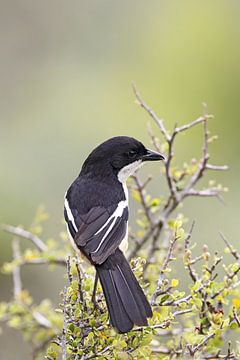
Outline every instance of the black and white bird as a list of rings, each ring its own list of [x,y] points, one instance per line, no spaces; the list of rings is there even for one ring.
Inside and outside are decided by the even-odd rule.
[[[131,137],[119,136],[105,141],[94,149],[86,159],[79,175],[67,191],[65,196],[64,215],[69,233],[76,250],[84,255],[96,269],[105,297],[112,325],[121,333],[127,332],[133,328],[134,324],[140,326],[147,325],[147,318],[152,316],[152,311],[149,303],[143,291],[135,277],[124,255],[127,249],[128,237],[128,191],[126,185],[127,178],[146,161],[152,161],[165,159],[160,153],[146,149],[142,143]]]

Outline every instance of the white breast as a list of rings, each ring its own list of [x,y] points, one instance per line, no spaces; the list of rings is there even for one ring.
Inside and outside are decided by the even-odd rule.
[[[138,160],[124,167],[119,171],[118,175],[118,179],[122,184],[125,195],[125,197],[128,205],[128,190],[126,185],[126,181],[128,177],[132,175],[135,171],[143,165],[143,164],[142,160]],[[126,234],[119,247],[122,252],[124,253],[127,251],[128,247],[128,223],[127,226]]]
[[[134,162],[128,165],[127,165],[120,170],[118,174],[118,180],[123,184],[124,184],[129,176],[130,176],[143,164],[142,160],[138,160]]]

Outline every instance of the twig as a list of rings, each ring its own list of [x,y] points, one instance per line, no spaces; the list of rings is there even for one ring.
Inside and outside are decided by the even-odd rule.
[[[149,328],[153,330],[158,329],[164,329],[170,326],[171,320],[171,318],[164,320],[161,324],[157,324],[149,326],[147,326],[147,328]],[[132,331],[142,331],[145,327],[141,326],[143,327],[134,327]]]
[[[217,253],[215,253],[216,257],[214,262],[210,269],[208,268],[205,269],[210,273],[211,277],[210,275],[210,280],[213,281],[215,279],[217,274],[214,274],[214,272],[219,263],[222,261],[223,257],[221,256],[222,257],[217,257]]]
[[[164,273],[168,266],[170,262],[174,259],[173,256],[174,245],[178,239],[176,235],[175,235],[174,239],[170,242],[170,245],[164,262],[161,270],[160,273],[158,281],[156,290],[153,294],[151,299],[151,303],[152,305],[155,303],[156,299],[159,295],[163,280],[164,276]]]
[[[188,235],[185,240],[185,253],[188,254],[188,260],[186,264],[186,266],[189,272],[191,279],[192,277],[193,282],[195,282],[198,280],[198,276],[192,265],[193,263],[193,261],[191,257],[191,252],[189,248],[190,246],[190,241],[192,234],[194,228],[195,222],[193,221],[189,232]]]
[[[210,170],[219,171],[225,171],[229,169],[230,168],[226,165],[220,166],[218,165],[206,164],[206,169]]]
[[[240,270],[240,255],[232,246],[225,236],[220,232],[220,235],[223,240],[229,249],[229,250],[233,257],[237,260],[238,264],[238,266],[233,272],[229,273],[227,273],[227,277],[230,282],[228,282],[224,285],[216,292],[212,295],[211,299],[214,299],[222,293],[225,289],[230,288],[231,288],[231,280],[235,277],[233,276],[237,275]],[[232,288],[235,288],[237,283],[233,285]]]
[[[239,328],[240,326],[240,320],[237,314],[235,307],[233,307],[233,316],[238,326]]]
[[[21,279],[20,266],[17,264],[19,260],[21,257],[19,244],[18,240],[14,240],[12,243],[13,258],[16,263],[16,264],[13,269],[13,286],[14,298],[17,299],[22,290],[22,283]]]
[[[29,240],[33,242],[33,244],[37,247],[39,251],[43,252],[47,251],[48,248],[44,242],[36,235],[19,227],[15,227],[10,225],[2,224],[1,223],[0,228],[3,230],[7,232],[15,235]]]
[[[149,265],[154,253],[157,249],[157,243],[159,239],[165,222],[163,221],[159,223],[159,225],[156,230],[152,237],[152,241],[151,248],[148,255],[148,261],[147,259],[144,269],[144,273]]]
[[[34,346],[33,353],[33,360],[37,359],[39,354],[39,352],[43,351],[49,344],[51,341],[54,342],[55,334],[47,338],[42,342],[36,346]],[[46,357],[46,359],[48,359],[52,360],[52,358]]]
[[[240,259],[240,255],[233,247],[221,231],[220,234],[220,235],[222,239],[223,240],[230,251],[230,252],[237,261],[239,261]]]
[[[221,289],[219,289],[216,293],[212,295],[211,299],[214,299],[219,295],[226,289],[231,287],[231,283],[226,283],[228,284],[223,285]],[[237,276],[237,274],[240,270],[240,265],[239,265],[236,270],[231,273],[228,273],[227,276],[228,279],[231,280],[233,279],[236,274]]]
[[[79,260],[77,257],[76,266],[78,277],[78,285],[80,300],[84,307],[85,310],[85,302],[83,294],[82,285],[81,266],[80,268],[80,265]]]
[[[145,328],[149,328],[153,330],[158,329],[164,329],[170,326],[172,320],[177,316],[186,314],[192,312],[192,309],[185,309],[183,310],[177,311],[173,313],[172,312],[172,317],[165,320],[162,323],[149,326],[145,327],[134,327],[132,331],[141,331]]]
[[[153,224],[155,225],[151,226],[153,227],[148,229],[143,237],[135,242],[135,246],[130,252],[128,256],[128,259],[130,259],[136,256],[138,252],[153,235],[158,226],[162,223],[162,218]]]
[[[187,309],[183,310],[175,311],[172,315],[174,318],[176,316],[185,314],[193,312],[192,311],[192,309]]]
[[[185,240],[185,250],[186,252],[189,248],[190,244],[190,239],[191,239],[195,224],[195,221],[193,221],[190,228],[189,232]]]
[[[153,224],[150,212],[149,206],[147,204],[146,199],[144,193],[144,188],[143,184],[141,184],[140,180],[139,180],[137,175],[132,175],[132,179],[134,180],[136,186],[136,190],[140,193],[139,194],[141,201],[141,203],[143,207],[145,215],[148,220],[150,226],[151,228]]]
[[[175,132],[178,133],[185,131],[197,125],[206,121],[206,117],[204,116],[202,116],[193,121],[187,124],[182,126],[175,129]],[[208,115],[208,118],[213,118],[213,116],[212,115]]]
[[[206,104],[204,107],[204,114],[195,120],[187,124],[178,127],[176,126],[171,134],[169,134],[165,127],[163,122],[142,98],[134,83],[132,85],[134,94],[138,103],[150,116],[158,126],[164,138],[168,145],[168,149],[165,163],[166,177],[170,194],[163,209],[161,219],[151,224],[151,229],[136,243],[135,247],[130,254],[130,258],[137,255],[138,252],[150,238],[153,238],[153,243],[147,258],[151,258],[157,248],[156,243],[160,236],[161,231],[171,214],[186,197],[194,196],[203,197],[217,197],[221,202],[220,189],[212,187],[200,190],[194,188],[195,186],[203,176],[206,170],[215,170],[220,171],[229,169],[227,166],[208,164],[209,157],[208,148],[209,141],[208,122],[213,116],[207,113]],[[171,165],[174,154],[174,144],[176,136],[181,133],[190,129],[200,124],[203,124],[203,144],[202,157],[199,163],[197,171],[191,176],[188,182],[182,190],[178,185],[178,183],[188,174],[183,172],[182,176],[177,180],[173,178]],[[156,149],[159,149],[156,139],[150,128],[149,133],[152,141]],[[150,218],[146,212],[147,219],[150,220]],[[144,208],[144,203],[142,200],[142,204]]]
[[[208,149],[208,130],[207,121],[211,116],[206,114],[202,119],[204,131],[204,136],[203,155],[201,161],[200,161],[198,170],[195,173],[191,178],[188,184],[185,188],[183,192],[181,197],[184,198],[188,193],[195,185],[200,179],[203,175],[205,170],[206,170],[206,166],[209,158]]]
[[[167,138],[168,146],[168,155],[166,160],[165,163],[166,176],[168,185],[170,192],[170,199],[174,200],[173,201],[173,204],[171,210],[175,208],[178,204],[179,203],[178,194],[177,190],[176,185],[171,174],[171,162],[173,158],[174,154],[173,148],[175,137],[177,133],[176,130],[176,126],[172,134],[172,135],[168,140]]]
[[[196,352],[200,350],[207,344],[209,340],[213,338],[215,335],[215,333],[212,333],[208,335],[197,345],[195,346],[188,346],[189,352],[192,357]]]
[[[196,294],[199,292],[201,293],[202,290],[207,287],[210,283],[210,281],[207,281],[209,282],[203,284],[197,288],[197,289],[193,291],[193,293],[186,296],[177,300],[163,302],[161,305],[164,306],[178,306],[183,303],[185,302],[186,303]]]
[[[52,322],[48,319],[41,313],[37,311],[33,311],[32,315],[33,317],[39,325],[43,327],[48,329],[52,329],[53,327],[53,326]]]
[[[83,356],[81,359],[81,360],[85,360],[94,359],[103,355],[113,347],[114,346],[110,345],[106,347],[100,352],[96,353],[92,355]]]
[[[66,260],[64,258],[56,257],[58,258],[45,259],[41,258],[37,259],[39,258],[28,260],[22,260],[21,258],[21,265],[55,265],[66,266]]]
[[[147,113],[152,117],[155,122],[159,127],[166,140],[169,140],[170,138],[170,137],[163,123],[163,120],[159,118],[149,106],[145,103],[141,97],[141,96],[134,83],[132,83],[132,86],[134,93],[139,105],[146,110]]]
[[[63,299],[63,324],[62,339],[61,343],[62,351],[62,360],[66,360],[67,358],[67,350],[66,343],[67,325],[67,316],[66,311],[67,301],[66,294],[67,290],[66,286],[64,286]]]
[[[190,189],[185,195],[185,197],[193,196],[206,197],[215,197],[219,196],[219,190],[216,188],[210,188],[208,189],[202,190]]]
[[[69,256],[68,255],[66,263],[67,265],[67,271],[68,279],[70,284],[72,283],[73,277],[71,271],[71,257]]]
[[[160,152],[160,147],[157,141],[157,138],[154,134],[149,123],[148,124],[148,133],[151,139],[152,143],[156,150]]]

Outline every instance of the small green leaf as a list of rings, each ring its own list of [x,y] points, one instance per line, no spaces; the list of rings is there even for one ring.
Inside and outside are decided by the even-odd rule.
[[[166,294],[162,296],[160,300],[160,304],[162,304],[168,299],[170,295],[168,294]]]

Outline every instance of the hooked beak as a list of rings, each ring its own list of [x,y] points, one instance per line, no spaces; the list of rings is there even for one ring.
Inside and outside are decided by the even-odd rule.
[[[147,154],[146,154],[142,157],[142,161],[154,161],[163,160],[165,159],[163,155],[158,152],[148,149],[147,150]]]

